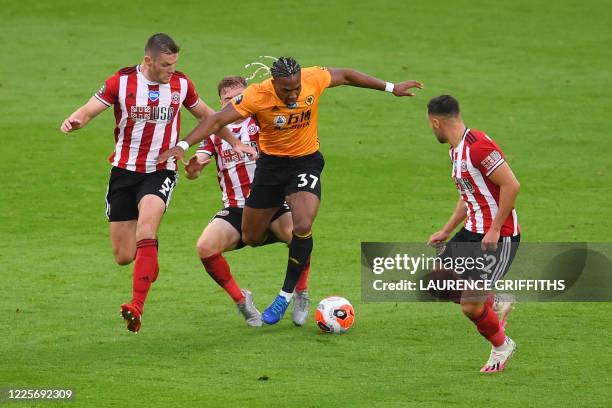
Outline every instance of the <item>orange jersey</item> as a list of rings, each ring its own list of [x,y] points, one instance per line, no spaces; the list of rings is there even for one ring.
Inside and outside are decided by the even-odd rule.
[[[258,122],[260,129],[259,146],[262,151],[268,155],[289,157],[299,157],[309,155],[319,150],[318,129],[318,105],[321,94],[330,85],[331,76],[327,68],[317,67],[309,67],[301,70],[301,89],[296,108],[288,108],[276,95],[271,79],[258,84],[251,85],[241,94],[232,101],[233,106],[243,117],[254,116]]]

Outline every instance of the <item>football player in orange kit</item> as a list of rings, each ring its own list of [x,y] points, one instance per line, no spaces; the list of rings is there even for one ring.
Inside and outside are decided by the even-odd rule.
[[[389,92],[396,96],[414,96],[410,89],[423,87],[419,81],[411,80],[393,84],[351,69],[312,67],[302,69],[296,60],[290,57],[279,57],[270,68],[272,78],[250,86],[219,112],[202,121],[175,147],[165,152],[159,157],[158,162],[163,162],[171,157],[182,158],[185,150],[226,125],[247,116],[255,116],[260,128],[260,155],[250,193],[244,208],[242,223],[243,240],[246,244],[256,246],[266,241],[271,219],[285,201],[290,205],[293,221],[293,235],[289,248],[287,269],[284,283],[279,295],[261,316],[266,324],[275,324],[282,318],[293,296],[294,289],[304,266],[308,261],[313,247],[312,233],[311,229],[319,207],[321,194],[321,175],[324,165],[323,155],[319,152],[318,127],[318,106],[321,94],[327,88],[343,85],[366,88]]]

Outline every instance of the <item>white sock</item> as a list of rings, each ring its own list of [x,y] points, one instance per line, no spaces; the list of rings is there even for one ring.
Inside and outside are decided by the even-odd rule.
[[[284,297],[287,301],[288,302],[290,302],[293,296],[293,293],[289,293],[285,292],[282,290],[280,290],[279,294]]]

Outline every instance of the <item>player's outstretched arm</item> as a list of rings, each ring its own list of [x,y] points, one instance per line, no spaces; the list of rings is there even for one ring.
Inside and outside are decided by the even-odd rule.
[[[343,85],[366,88],[391,92],[396,96],[413,96],[416,95],[408,90],[412,89],[422,89],[423,85],[419,81],[411,80],[401,82],[393,84],[352,69],[334,68],[328,68],[331,75],[331,81],[329,87],[333,87]]]
[[[467,214],[467,209],[465,204],[461,198],[459,198],[453,213],[444,227],[440,230],[431,235],[428,241],[429,246],[436,247],[444,243],[449,237],[458,225],[466,218]]]
[[[489,180],[500,187],[498,211],[492,222],[491,226],[481,241],[482,250],[496,250],[502,226],[514,207],[516,199],[520,189],[520,184],[508,164],[504,162],[489,175]]]
[[[234,109],[233,105],[227,104],[222,110],[211,115],[200,121],[196,127],[182,140],[174,147],[160,154],[156,163],[163,163],[173,156],[182,159],[185,151],[192,145],[201,141],[210,135],[216,133],[230,144],[235,152],[239,154],[246,154],[253,158],[257,158],[257,153],[253,147],[244,144],[229,132],[221,131],[227,125],[243,117]]]
[[[104,111],[108,107],[95,97],[91,97],[89,101],[74,112],[69,117],[65,119],[59,129],[64,133],[67,133],[82,128],[92,119]]]

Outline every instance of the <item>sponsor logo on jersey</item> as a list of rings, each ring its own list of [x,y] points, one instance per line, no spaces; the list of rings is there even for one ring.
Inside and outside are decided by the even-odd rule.
[[[492,170],[492,169],[500,163],[503,159],[500,153],[500,152],[494,150],[486,157],[481,161],[481,165],[488,171]]]
[[[159,91],[151,90],[150,89],[148,93],[148,97],[152,102],[156,102],[159,98]]]
[[[224,166],[229,167],[233,167],[232,163],[236,164],[237,162],[244,161],[244,163],[254,162],[246,154],[240,155],[234,151],[229,143],[223,141],[221,150],[219,155],[221,160]],[[252,147],[259,153],[259,147],[257,141],[245,141],[244,143]]]
[[[293,113],[289,116],[287,130],[290,130],[302,128],[309,126],[310,122],[311,114],[311,110],[307,110],[300,113]]]
[[[462,194],[467,192],[472,193],[474,193],[474,188],[469,180],[469,179],[455,177],[454,180],[458,190]]]
[[[305,101],[306,105],[311,106],[314,101],[314,95],[310,95],[306,97]]]
[[[134,121],[152,121],[171,122],[174,116],[174,107],[170,106],[130,106],[130,118]]]

